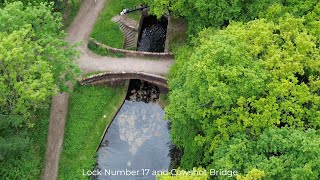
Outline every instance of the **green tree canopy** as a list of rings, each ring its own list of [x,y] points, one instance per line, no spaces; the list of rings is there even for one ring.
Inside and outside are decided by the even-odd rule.
[[[158,16],[160,16],[167,12],[177,16],[185,17],[188,21],[190,35],[195,35],[195,33],[199,32],[205,27],[219,27],[228,25],[229,21],[249,21],[259,17],[265,17],[267,12],[272,14],[276,13],[278,15],[290,12],[296,17],[300,17],[307,14],[315,9],[320,3],[316,0],[264,0],[262,1],[252,0],[192,0],[194,1],[187,0],[145,0],[151,7],[151,12]],[[275,16],[271,18],[279,17],[280,16]],[[273,7],[270,10],[269,7]]]
[[[13,157],[19,156],[22,152],[24,150],[30,145],[30,138],[28,137],[26,129],[22,129],[19,127],[24,120],[19,116],[1,115],[0,113],[0,163],[6,159]],[[0,169],[1,174],[0,177],[3,177],[2,172],[6,170],[4,170]],[[19,131],[19,133],[16,132]]]
[[[320,27],[317,20],[312,21],[304,18],[296,18],[288,14],[278,19],[278,24],[263,19],[252,21],[244,24],[240,23],[233,23],[224,30],[218,30],[207,29],[202,31],[193,46],[183,48],[176,54],[176,62],[171,69],[169,81],[169,86],[171,90],[169,97],[170,104],[166,108],[167,117],[172,121],[171,135],[174,143],[183,148],[184,152],[182,159],[182,168],[204,167],[213,162],[214,151],[222,141],[227,141],[238,133],[243,133],[249,138],[258,137],[266,128],[275,126],[280,127],[293,127],[305,129],[320,129],[320,70],[319,41],[317,31]]]
[[[29,25],[18,31],[14,31],[10,34],[4,33],[0,33],[0,54],[1,64],[0,91],[1,97],[0,102],[1,112],[4,114],[13,114],[24,115],[28,117],[32,114],[32,110],[34,110],[45,103],[46,98],[55,93],[57,89],[54,83],[54,80],[49,63],[44,60],[41,56],[36,56],[43,50],[39,44],[30,39],[36,36],[31,30],[31,26]]]
[[[190,171],[185,171],[178,168],[179,169],[174,169],[165,174],[161,174],[157,175],[156,179],[159,180],[206,180],[210,177],[204,168],[194,168]]]
[[[2,9],[0,9],[0,72],[0,114],[14,114],[21,115],[29,118],[33,111],[42,106],[45,101],[59,90],[63,91],[67,90],[66,82],[69,81],[75,82],[75,77],[79,74],[79,70],[74,61],[77,56],[77,52],[75,46],[71,46],[64,40],[65,34],[61,29],[61,15],[58,13],[51,13],[52,5],[44,4],[33,6],[25,6],[20,2],[15,2],[7,5]]]
[[[243,135],[236,136],[229,141],[226,141],[221,144],[215,149],[213,157],[214,161],[209,167],[219,169],[236,169],[241,174],[249,173],[253,169],[259,169],[265,175],[264,179],[314,179],[318,179],[320,176],[320,146],[319,142],[320,138],[320,134],[312,129],[305,131],[307,132],[291,128],[268,128],[256,139],[249,139]]]
[[[28,159],[28,157],[22,157],[22,153],[27,154],[34,151],[35,147],[30,147],[31,139],[37,139],[30,136],[32,133],[31,127],[35,126],[36,120],[44,120],[37,117],[39,111],[47,108],[49,102],[48,100],[59,91],[65,91],[68,89],[66,85],[67,81],[74,82],[79,73],[79,69],[74,61],[77,57],[78,53],[75,48],[75,45],[70,45],[64,40],[65,34],[61,29],[61,15],[57,13],[52,13],[52,4],[44,4],[24,6],[21,2],[8,3],[4,8],[0,9],[0,112],[0,160],[1,164],[9,164],[14,166],[16,158]],[[10,169],[2,168],[0,176],[17,177],[25,177],[18,173],[10,172]]]

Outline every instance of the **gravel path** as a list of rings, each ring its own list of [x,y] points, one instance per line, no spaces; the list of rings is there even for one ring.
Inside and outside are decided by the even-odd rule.
[[[67,40],[71,43],[82,41],[83,43],[79,48],[81,55],[78,61],[79,66],[84,72],[105,71],[117,72],[122,71],[141,71],[154,74],[161,75],[167,74],[169,67],[172,62],[170,59],[150,60],[129,57],[123,58],[115,58],[98,56],[89,51],[86,46],[88,39],[90,33],[96,20],[106,1],[106,0],[84,0],[78,13],[72,24],[69,27]],[[60,155],[62,148],[66,120],[68,108],[69,95],[65,93],[56,95],[52,100],[50,119],[46,152],[44,173],[42,179],[47,180],[56,180],[58,175],[58,170]]]

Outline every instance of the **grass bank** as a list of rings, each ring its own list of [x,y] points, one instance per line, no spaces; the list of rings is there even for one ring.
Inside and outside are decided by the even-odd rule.
[[[91,170],[95,163],[96,148],[97,148],[106,126],[120,107],[126,94],[126,88],[123,86],[115,88],[111,88],[103,86],[77,86],[72,94],[70,99],[69,110],[62,153],[61,156],[59,168],[59,179],[88,179],[88,177],[82,175],[82,170]]]
[[[117,24],[111,20],[114,16],[118,15],[124,8],[132,8],[142,3],[144,1],[142,0],[108,0],[105,5],[105,6],[95,24],[90,36],[99,42],[115,48],[123,48],[124,36]],[[137,15],[132,15],[134,19],[135,17],[136,19]]]

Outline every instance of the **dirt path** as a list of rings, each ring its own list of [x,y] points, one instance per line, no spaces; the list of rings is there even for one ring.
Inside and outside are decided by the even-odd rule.
[[[106,2],[106,0],[84,0],[78,13],[75,19],[69,28],[67,40],[71,43],[82,41],[83,43],[79,48],[81,55],[78,62],[79,67],[85,72],[104,71],[111,71],[115,72],[124,71],[141,71],[159,75],[167,74],[169,67],[173,60],[150,60],[126,57],[127,58],[115,58],[98,56],[89,51],[86,46],[89,35],[98,16],[103,7]],[[54,96],[52,100],[47,144],[44,173],[42,179],[45,180],[56,180],[58,176],[58,169],[60,156],[63,142],[65,125],[67,116],[68,108],[69,95],[65,93]]]
[[[57,179],[58,172],[58,168],[60,156],[62,144],[63,144],[64,130],[68,109],[68,104],[69,96],[67,93],[63,93],[55,96],[52,99],[52,100],[49,125],[48,134],[45,162],[45,165],[44,174],[42,178],[44,180],[53,180]]]

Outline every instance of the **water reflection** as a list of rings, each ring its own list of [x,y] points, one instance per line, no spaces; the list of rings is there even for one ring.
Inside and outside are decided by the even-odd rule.
[[[147,103],[140,101],[135,102],[126,100],[110,126],[103,140],[104,144],[99,150],[97,159],[98,167],[102,172],[103,175],[98,177],[98,179],[118,180],[137,179],[156,179],[152,174],[153,171],[166,170],[169,168],[170,158],[168,158],[170,142],[168,126],[168,121],[164,121],[164,112],[158,103],[151,102]],[[142,90],[141,85],[136,91]],[[131,174],[135,171],[135,175]],[[131,175],[125,172],[130,172]]]

